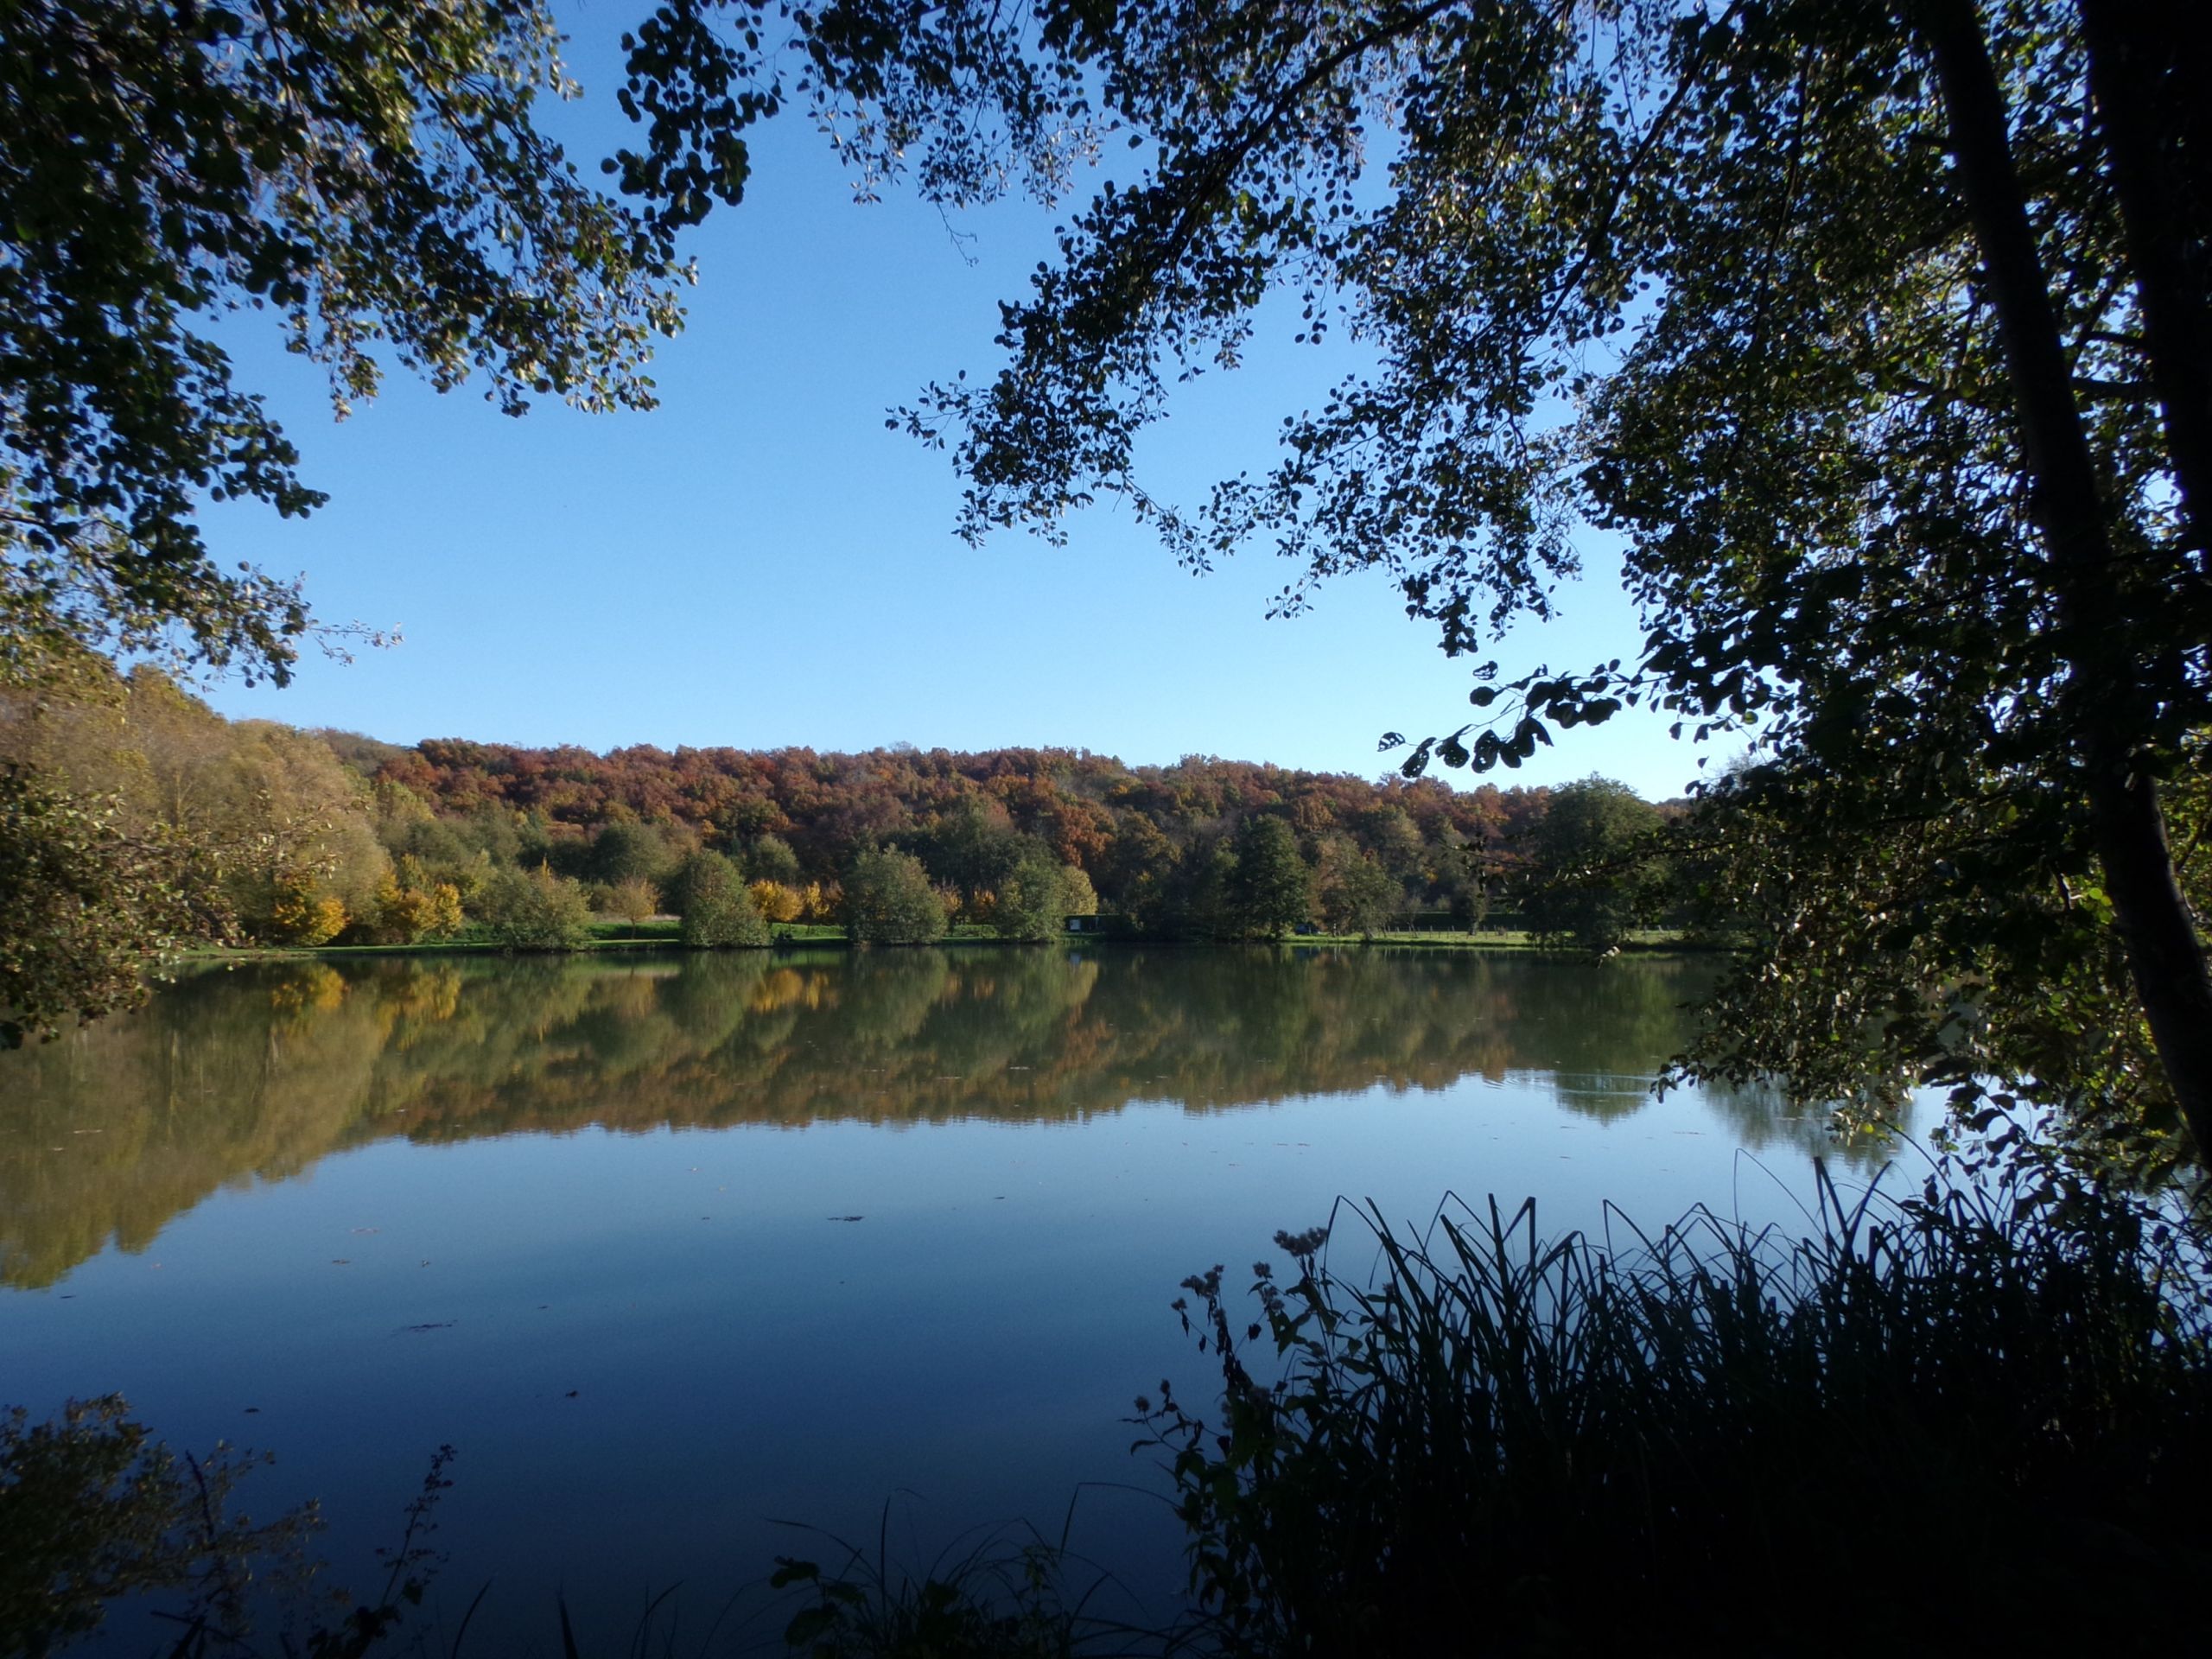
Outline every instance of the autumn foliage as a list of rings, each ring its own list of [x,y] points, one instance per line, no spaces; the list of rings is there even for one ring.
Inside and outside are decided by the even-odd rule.
[[[121,833],[171,842],[187,855],[175,875],[191,935],[288,944],[409,944],[473,933],[516,948],[563,949],[590,938],[590,912],[640,920],[673,907],[691,944],[763,944],[778,930],[837,925],[880,940],[935,938],[948,925],[988,927],[1001,938],[1042,942],[1085,918],[1085,931],[1212,939],[1273,938],[1315,923],[1368,931],[1411,925],[1472,927],[1515,894],[1554,792],[1323,773],[1201,756],[1149,767],[1077,749],[810,751],[530,748],[441,738],[405,747],[354,734],[226,721],[150,667],[124,677],[91,658],[37,696],[0,698],[0,759],[32,766],[73,798],[113,815]]]
[[[587,880],[613,874],[609,851],[635,865],[641,843],[658,837],[666,870],[701,847],[728,852],[743,866],[755,906],[773,925],[836,918],[832,892],[866,850],[887,846],[918,857],[933,882],[954,893],[962,919],[988,920],[1002,889],[1023,890],[1016,871],[1045,859],[1090,888],[1097,907],[1160,931],[1187,923],[1212,854],[1254,820],[1280,821],[1309,866],[1331,845],[1383,877],[1367,907],[1381,914],[1450,913],[1471,922],[1511,864],[1514,837],[1541,818],[1552,791],[1541,788],[1453,790],[1436,781],[1382,780],[1194,756],[1170,766],[1135,766],[1083,750],[1010,749],[970,753],[897,748],[855,754],[637,746],[601,754],[575,747],[539,749],[444,739],[359,754],[386,811],[469,830],[490,823],[553,868]],[[652,879],[651,856],[628,873]]]

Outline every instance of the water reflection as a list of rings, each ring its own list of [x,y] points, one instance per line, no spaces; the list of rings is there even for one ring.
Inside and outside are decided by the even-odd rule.
[[[432,958],[244,965],[200,972],[165,990],[143,1012],[0,1059],[0,1280],[20,1287],[50,1284],[110,1242],[141,1250],[176,1216],[220,1187],[295,1175],[331,1152],[390,1136],[439,1143],[510,1134],[760,1124],[1084,1119],[1143,1099],[1208,1112],[1305,1095],[1445,1086],[1469,1077],[1543,1082],[1568,1111],[1610,1121],[1641,1109],[1650,1077],[1683,1038],[1683,1007],[1713,969],[1697,959],[1627,960],[1604,967],[1526,957],[1340,951],[1135,950],[716,955],[521,960]],[[1821,1125],[1749,1094],[1726,1102],[1730,1123],[1748,1145],[1789,1138],[1827,1147]]]

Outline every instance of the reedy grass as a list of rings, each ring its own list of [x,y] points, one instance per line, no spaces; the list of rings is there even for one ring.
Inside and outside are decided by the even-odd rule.
[[[955,1541],[918,1572],[893,1558],[888,1545],[889,1506],[886,1504],[874,1554],[813,1527],[785,1522],[833,1546],[835,1566],[828,1572],[813,1560],[780,1556],[770,1587],[796,1592],[803,1600],[783,1631],[786,1649],[806,1659],[1121,1659],[1122,1656],[1164,1654],[1172,1643],[1163,1633],[1105,1616],[1093,1606],[1104,1594],[1120,1588],[1110,1574],[1070,1550],[1067,1523],[1054,1540],[1026,1525],[982,1529]]]
[[[1373,1208],[1339,1204],[1328,1229],[1275,1240],[1296,1268],[1287,1285],[1255,1263],[1256,1318],[1238,1338],[1218,1268],[1189,1281],[1179,1310],[1223,1373],[1218,1423],[1205,1422],[1169,1389],[1138,1405],[1147,1445],[1165,1448],[1192,1544],[1191,1589],[1210,1641],[1228,1653],[1367,1654],[1576,1651],[1721,1642],[1758,1653],[2093,1639],[2105,1650],[2158,1647],[2199,1624],[2187,1586],[2207,1565],[2207,1474],[2212,1474],[2212,1311],[2204,1234],[2173,1207],[2094,1186],[2062,1192],[2011,1173],[1981,1179],[1940,1168],[1916,1197],[1848,1196],[1821,1170],[1815,1224],[1805,1236],[1746,1227],[1701,1209],[1652,1237],[1611,1214],[1606,1238],[1541,1236],[1533,1201],[1509,1212],[1449,1198],[1426,1230],[1401,1233]],[[1274,1352],[1273,1381],[1255,1378],[1244,1354]],[[1374,1264],[1363,1278],[1335,1268],[1354,1251]]]

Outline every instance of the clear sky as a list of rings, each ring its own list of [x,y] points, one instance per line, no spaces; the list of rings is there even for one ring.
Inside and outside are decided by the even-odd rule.
[[[265,317],[224,331],[246,385],[267,388],[327,507],[286,522],[255,505],[212,508],[206,524],[219,557],[303,575],[320,619],[400,631],[403,643],[337,664],[311,652],[289,689],[210,688],[226,713],[358,730],[395,742],[441,735],[536,744],[952,748],[1060,745],[1161,764],[1192,753],[1376,775],[1380,733],[1446,730],[1465,718],[1468,677],[1379,580],[1338,581],[1304,618],[1268,621],[1268,602],[1295,570],[1258,549],[1200,578],[1185,573],[1125,511],[1106,506],[1073,521],[1067,547],[1004,534],[977,552],[950,534],[960,486],[945,457],[885,428],[885,414],[931,378],[992,371],[997,304],[1050,250],[1051,213],[1020,202],[963,218],[958,244],[937,211],[897,194],[860,207],[820,137],[788,119],[760,136],[745,204],[717,213],[690,243],[700,269],[686,332],[661,350],[657,411],[590,417],[551,404],[515,421],[467,390],[442,398],[395,372],[381,397],[334,424],[319,370],[282,352]],[[1249,367],[1191,388],[1143,458],[1153,493],[1191,501],[1215,475],[1266,463],[1281,416],[1317,402],[1345,359],[1291,346],[1285,329],[1249,354]],[[1664,721],[1631,715],[1579,733],[1499,782],[1557,782],[1599,771],[1656,798],[1678,793],[1696,772],[1692,751],[1667,739]],[[1633,652],[1637,631],[1596,537],[1559,623],[1521,631],[1499,652],[1508,670],[1546,661],[1564,669]],[[588,95],[560,124],[588,164],[620,139],[612,46],[626,14],[605,4],[572,14],[572,60]]]

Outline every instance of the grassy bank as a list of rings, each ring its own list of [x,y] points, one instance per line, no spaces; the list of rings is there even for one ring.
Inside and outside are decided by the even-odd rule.
[[[1351,947],[1368,945],[1448,950],[1543,950],[1570,955],[1589,954],[1571,944],[1564,944],[1525,930],[1382,931],[1370,935],[1318,932],[1295,936],[1284,942],[1295,945],[1319,944]],[[1649,929],[1633,931],[1620,947],[1626,951],[1675,951],[1718,948],[1674,929]]]
[[[484,926],[474,925],[448,938],[391,944],[330,944],[296,947],[273,945],[207,946],[184,952],[186,960],[246,960],[499,953],[512,949]],[[575,947],[575,951],[585,952],[611,949],[681,948],[680,924],[673,918],[654,918],[640,923],[607,919],[594,920],[588,938]]]

